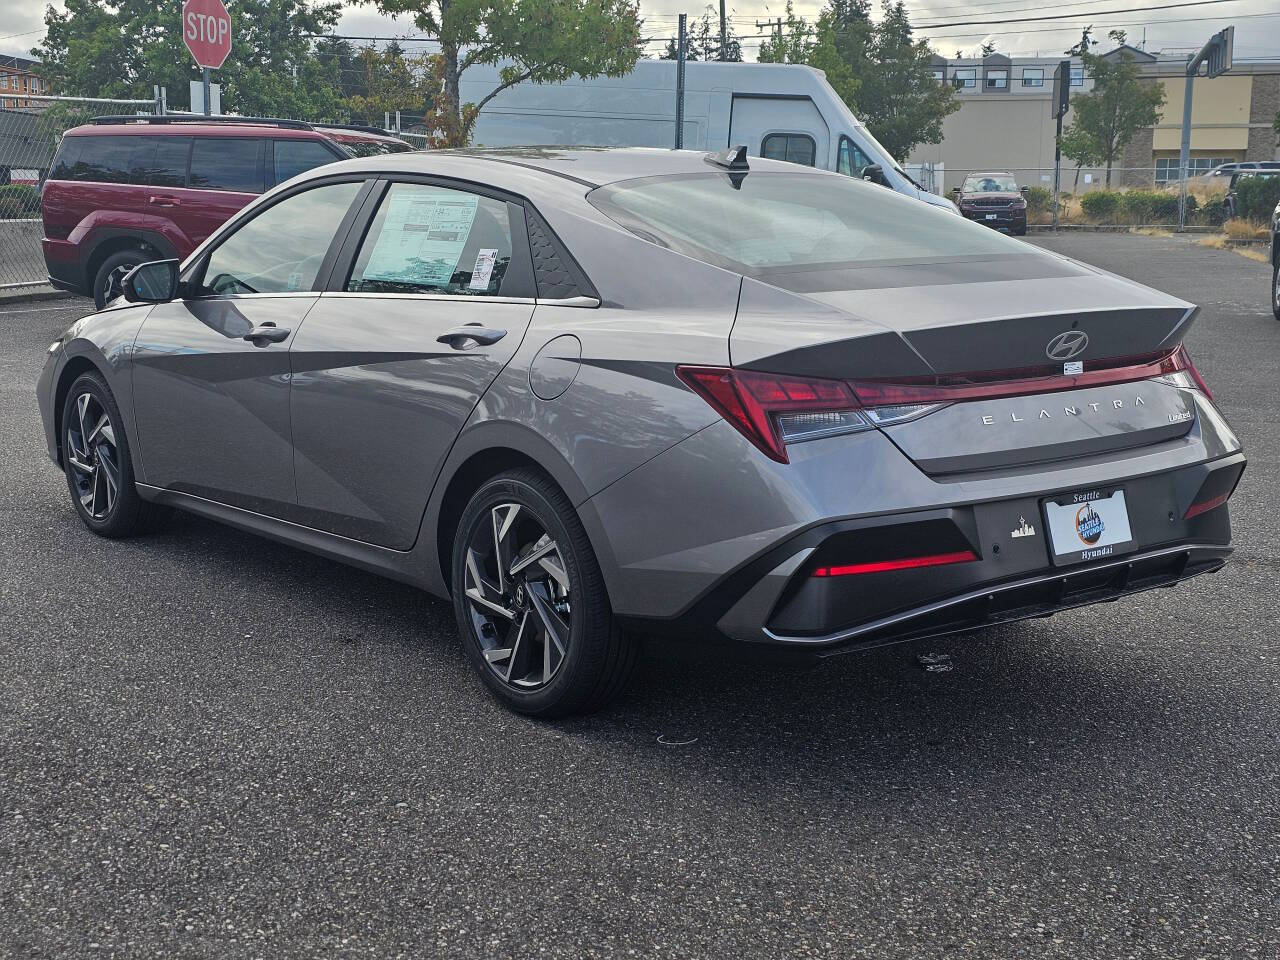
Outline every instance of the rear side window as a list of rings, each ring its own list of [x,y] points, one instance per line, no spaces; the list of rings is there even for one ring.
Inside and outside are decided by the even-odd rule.
[[[105,183],[128,183],[136,160],[143,155],[147,138],[128,136],[88,136],[66,138],[55,165],[53,177],[59,179]]]
[[[507,203],[457,190],[417,184],[397,183],[389,188],[366,235],[345,289],[352,292],[400,293],[428,293],[481,296],[498,294],[513,252]]]
[[[264,141],[260,139],[238,138],[196,138],[192,147],[190,187],[249,193],[261,193],[263,189],[262,157]]]
[[[79,137],[65,137],[59,147],[48,179],[61,180],[72,180],[81,179],[78,175],[78,163],[85,141],[89,138]]]
[[[135,157],[135,164],[131,171],[131,182],[136,184],[166,187],[182,187],[186,184],[192,139],[188,137],[166,136],[136,137],[144,145]]]
[[[804,134],[771,134],[763,139],[761,151],[761,156],[768,159],[785,161],[807,166],[815,166],[816,145],[812,137]]]
[[[336,161],[338,157],[324,145],[312,140],[274,140],[273,184],[278,184],[312,168]]]

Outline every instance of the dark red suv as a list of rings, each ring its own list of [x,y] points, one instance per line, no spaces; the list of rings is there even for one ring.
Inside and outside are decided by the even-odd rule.
[[[43,249],[50,282],[58,288],[93,297],[100,308],[117,294],[119,281],[134,265],[151,260],[186,257],[207,236],[260,193],[308,169],[349,157],[412,150],[407,143],[374,128],[318,126],[295,121],[245,118],[119,116],[99,118],[65,133],[42,191]]]

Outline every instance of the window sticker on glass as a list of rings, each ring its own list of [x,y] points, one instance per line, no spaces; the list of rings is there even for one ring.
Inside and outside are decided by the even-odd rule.
[[[497,259],[498,252],[497,248],[486,248],[478,251],[471,279],[468,285],[471,290],[487,290],[490,282]]]
[[[435,192],[417,190],[409,194],[389,193],[385,222],[363,273],[363,279],[441,287],[448,286],[455,272],[476,215],[478,197],[450,190]]]

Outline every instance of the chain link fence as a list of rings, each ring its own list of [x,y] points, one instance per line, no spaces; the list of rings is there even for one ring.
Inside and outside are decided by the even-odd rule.
[[[1161,163],[1143,167],[1112,167],[1109,177],[1106,168],[1078,167],[1064,162],[1060,172],[1058,203],[1059,222],[1067,225],[1176,227],[1179,222],[1179,200],[1181,188],[1177,167]],[[981,182],[983,174],[1001,173],[1010,175],[1024,191],[1028,205],[1028,220],[1033,224],[1052,223],[1054,171],[1053,167],[1011,168],[997,163],[984,167],[965,168],[924,164],[922,184],[936,193],[956,200],[956,192],[970,177]],[[1226,199],[1230,189],[1230,176],[1210,176],[1201,164],[1187,181],[1187,225],[1218,226],[1227,215]]]
[[[41,245],[43,230],[40,212],[40,192],[64,132],[94,116],[118,114],[152,114],[158,112],[158,104],[152,101],[54,97],[23,94],[19,107],[0,110],[0,291],[39,286],[45,282],[46,272]]]

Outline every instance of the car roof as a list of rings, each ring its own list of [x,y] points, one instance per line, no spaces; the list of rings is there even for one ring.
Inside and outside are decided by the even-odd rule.
[[[589,187],[596,187],[627,180],[694,173],[730,172],[707,161],[708,152],[701,151],[630,147],[616,148],[586,148],[527,147],[515,148],[417,151],[344,162],[348,167],[376,169],[380,172],[427,174],[438,173],[437,164],[446,160],[452,168],[469,160],[485,164],[500,164],[542,173]],[[750,156],[748,170],[837,176],[815,168]]]

